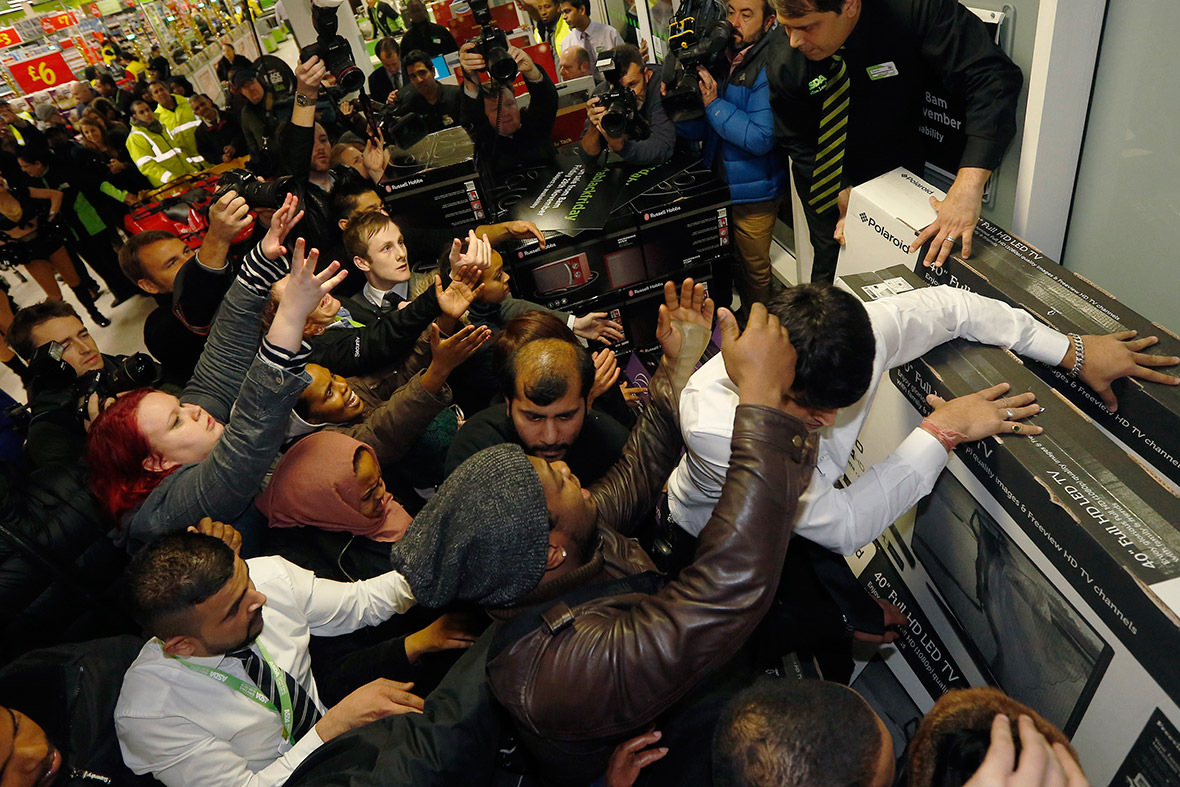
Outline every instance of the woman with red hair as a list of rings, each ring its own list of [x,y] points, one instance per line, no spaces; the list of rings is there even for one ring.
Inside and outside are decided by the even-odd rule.
[[[285,297],[260,347],[258,342],[260,318],[274,281],[287,273],[283,240],[303,213],[296,213],[297,201],[292,195],[274,215],[269,233],[247,256],[238,276],[225,297],[195,371],[180,398],[158,390],[140,389],[120,398],[94,421],[87,439],[92,491],[119,526],[119,540],[132,551],[159,535],[184,529],[206,516],[229,523],[241,522],[279,451],[293,405],[310,380],[303,366],[309,348],[301,341],[305,319],[344,277],[335,261],[319,274],[314,272],[318,251],[304,255],[304,241],[297,241]]]

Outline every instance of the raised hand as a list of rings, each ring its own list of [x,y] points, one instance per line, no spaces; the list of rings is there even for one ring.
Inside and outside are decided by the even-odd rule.
[[[481,274],[491,266],[492,250],[491,245],[485,233],[482,238],[478,238],[473,230],[469,230],[467,240],[467,251],[462,251],[463,240],[457,238],[453,240],[451,250],[449,255],[450,269],[452,277],[457,274],[457,269],[463,266],[475,266]]]
[[[448,287],[444,291],[441,277],[435,273],[435,290],[438,303],[443,314],[453,319],[459,319],[482,290],[482,272],[474,266],[469,265],[460,267],[453,277]]]
[[[672,282],[666,282],[664,287],[665,301],[659,308],[659,317],[656,335],[663,349],[664,357],[678,358],[683,345],[683,333],[676,323],[696,325],[704,329],[706,335],[711,331],[714,312],[714,303],[711,298],[706,297],[704,285],[694,283],[691,278],[686,278],[678,291]]]
[[[620,376],[620,371],[615,353],[609,349],[605,349],[593,354],[593,358],[595,370],[594,381],[588,399],[588,406],[592,405],[597,398],[611,389]]]
[[[751,305],[750,314],[745,332],[740,332],[736,319],[731,311],[724,308],[718,311],[722,337],[722,355],[727,374],[739,389],[740,403],[764,405],[784,410],[795,377],[796,353],[786,329],[782,327],[777,317],[768,313],[764,305],[756,302]]]
[[[437,365],[447,375],[469,358],[490,339],[492,334],[489,327],[468,325],[446,339],[442,338],[440,328],[436,323],[431,323],[431,345],[432,359],[431,366]]]
[[[332,262],[319,274],[314,273],[319,251],[314,249],[305,254],[306,241],[301,238],[296,241],[290,273],[274,320],[267,336],[272,343],[293,352],[298,351],[302,341],[303,328],[307,318],[328,293],[346,277],[347,271],[341,270],[339,262]]]
[[[327,73],[326,66],[318,56],[313,56],[307,60],[299,63],[294,70],[297,81],[297,91],[305,96],[312,97],[318,95],[321,84]]]
[[[577,336],[589,340],[596,340],[607,344],[624,339],[622,327],[619,323],[609,319],[606,312],[593,312],[583,316],[575,318],[572,329]]]
[[[1010,388],[1009,383],[1001,383],[986,389],[947,401],[934,394],[926,396],[927,401],[934,409],[926,418],[945,433],[954,436],[957,443],[973,441],[999,434],[1010,435],[1037,435],[1043,433],[1043,428],[1022,421],[1043,411],[1043,407],[1035,403],[1035,394],[1030,392],[1004,397]]]
[[[375,137],[371,135],[366,141],[362,156],[364,165],[371,179],[379,185],[384,176],[386,169],[386,163],[385,154],[386,148],[382,133],[378,127]]]
[[[1155,356],[1141,351],[1159,342],[1157,336],[1136,338],[1137,332],[1132,330],[1104,335],[1087,335],[1082,337],[1085,350],[1084,364],[1079,377],[1097,393],[1110,412],[1117,412],[1118,402],[1111,388],[1112,382],[1123,377],[1134,377],[1152,382],[1170,385],[1180,384],[1180,378],[1155,371],[1153,367],[1170,366],[1180,363],[1180,358],[1173,356]],[[1072,369],[1074,361],[1074,349],[1072,343],[1061,366]]]
[[[316,733],[325,742],[350,730],[392,715],[421,712],[425,706],[423,700],[410,692],[414,683],[404,683],[380,678],[355,690],[326,712],[315,725]]]
[[[287,236],[290,231],[304,216],[304,211],[299,208],[299,200],[296,195],[289,193],[284,200],[283,204],[274,212],[269,229],[260,244],[263,255],[273,261],[287,254],[287,249],[284,245]]]
[[[250,214],[250,208],[245,198],[241,197],[231,189],[210,206],[208,214],[209,222],[206,239],[210,236],[224,243],[229,243],[237,234],[250,226],[253,220]]]

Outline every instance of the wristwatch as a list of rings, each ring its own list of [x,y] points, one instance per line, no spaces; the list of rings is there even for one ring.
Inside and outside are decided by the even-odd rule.
[[[318,96],[309,97],[296,91],[295,96],[295,104],[302,107],[311,106],[315,106]]]

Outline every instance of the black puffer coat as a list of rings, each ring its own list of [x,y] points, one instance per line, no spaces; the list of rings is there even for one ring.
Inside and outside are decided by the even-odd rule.
[[[136,631],[136,627],[124,616],[112,590],[129,558],[106,535],[110,527],[87,487],[84,468],[77,466],[59,467],[28,473],[13,463],[0,464],[0,664],[5,664],[31,649]]]

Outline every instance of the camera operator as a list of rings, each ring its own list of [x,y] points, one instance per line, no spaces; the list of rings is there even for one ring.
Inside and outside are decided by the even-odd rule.
[[[320,248],[331,248],[338,244],[340,235],[337,225],[332,221],[331,193],[338,184],[363,180],[354,168],[343,165],[331,166],[331,142],[325,128],[316,121],[316,103],[319,97],[321,83],[327,73],[326,66],[318,56],[313,56],[296,66],[297,90],[291,120],[281,131],[276,152],[281,173],[294,177],[300,184],[298,192],[305,215],[295,228],[291,243],[300,236]],[[366,145],[362,160],[372,184],[380,184],[384,176],[386,164],[383,140],[370,138]]]
[[[578,152],[583,161],[589,164],[596,164],[605,149],[617,154],[625,161],[635,166],[651,166],[668,160],[674,152],[676,136],[675,126],[664,112],[658,87],[660,78],[654,69],[646,66],[637,47],[630,45],[620,45],[613,50],[614,74],[596,88],[589,104],[587,122]],[[600,97],[612,90],[615,85],[633,93],[638,107],[638,115],[650,128],[650,136],[642,141],[629,138],[627,133],[612,137],[602,126],[609,107]]]
[[[768,0],[728,0],[727,20],[734,30],[724,54],[708,68],[698,67],[700,93],[705,110],[705,117],[675,124],[681,138],[703,142],[704,163],[728,182],[732,194],[734,238],[741,268],[734,271],[734,280],[744,311],[755,301],[765,302],[769,296],[771,240],[778,211],[787,187],[786,172],[774,148],[774,118],[770,105],[770,89],[767,68],[774,56],[770,31],[776,19]]]
[[[480,86],[479,72],[486,70],[485,57],[474,49],[479,41],[473,39],[460,47],[460,63],[464,76],[461,123],[472,130],[481,164],[487,167],[492,177],[503,176],[524,167],[554,166],[556,162],[556,154],[550,134],[557,112],[557,90],[547,75],[523,50],[510,46],[506,49],[524,78],[530,96],[530,106],[522,112],[517,104],[510,85],[490,81],[487,87]]]
[[[157,308],[147,316],[144,325],[144,343],[150,353],[162,363],[165,381],[181,386],[191,378],[204,346],[218,308],[232,281],[237,265],[231,265],[231,243],[252,221],[246,200],[230,190],[210,206],[208,229],[196,253],[172,233],[160,229],[143,232],[129,238],[120,251],[119,263],[125,277],[156,300]]]
[[[14,350],[30,364],[27,379],[30,419],[28,427],[25,454],[32,468],[67,465],[78,462],[83,455],[87,423],[97,412],[98,399],[120,391],[119,381],[146,384],[155,382],[154,365],[146,355],[131,356],[149,375],[142,379],[135,377],[125,380],[117,373],[129,356],[110,356],[100,353],[96,342],[71,305],[61,300],[47,300],[16,311],[7,339]],[[103,374],[102,383],[93,387],[95,372]]]
[[[407,54],[404,60],[405,71],[409,84],[398,91],[396,99],[397,103],[408,112],[416,113],[422,117],[431,132],[455,126],[459,121],[462,91],[458,86],[441,84],[437,81],[435,67],[429,54],[421,50],[416,50]]]

